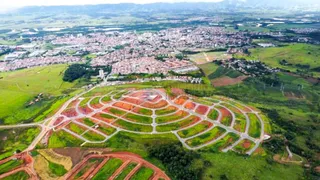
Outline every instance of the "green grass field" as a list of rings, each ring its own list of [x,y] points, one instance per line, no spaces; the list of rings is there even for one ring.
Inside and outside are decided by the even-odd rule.
[[[132,176],[131,180],[148,180],[153,174],[153,170],[149,168],[143,167],[142,167]]]
[[[121,180],[125,179],[125,178],[134,168],[134,166],[135,168],[137,164],[133,163],[131,163],[125,167],[121,172],[115,179],[116,180]]]
[[[210,111],[208,115],[208,119],[209,118],[212,120],[217,120],[219,115],[218,111],[214,109],[210,110]]]
[[[220,127],[214,127],[214,128],[207,132],[201,135],[191,139],[190,139],[185,142],[190,146],[194,147],[198,146],[202,144],[204,144],[213,140],[217,138],[223,134],[226,130]]]
[[[25,180],[29,179],[29,175],[24,171],[20,171],[18,172],[13,174],[2,179],[3,180]]]
[[[209,146],[205,148],[208,149],[210,151],[214,152],[218,152],[225,148],[226,148],[231,145],[239,139],[239,136],[237,134],[233,133],[228,133],[226,136]]]
[[[116,130],[115,128],[107,126],[108,125],[98,125],[100,126],[96,129],[98,130],[106,134],[106,135],[110,135],[114,133]]]
[[[68,172],[64,167],[63,165],[58,164],[48,161],[49,162],[49,166],[48,166],[52,174],[57,176],[60,177],[67,173]]]
[[[306,65],[310,65],[310,69],[312,69],[320,66],[319,64],[320,52],[319,46],[315,45],[305,44],[290,44],[283,47],[261,48],[252,49],[248,50],[251,52],[250,56],[234,56],[240,58],[244,58],[250,60],[259,59],[263,62],[272,67],[277,67],[295,72],[296,72],[296,69],[302,69],[296,66],[297,64]],[[291,66],[285,65],[281,65],[279,61],[284,60],[293,65]],[[316,77],[320,77],[320,73],[313,71]]]
[[[118,126],[128,130],[140,132],[152,132],[152,126],[148,125],[143,125],[131,123],[123,120],[118,120],[114,123]]]
[[[72,123],[69,123],[67,127],[68,127],[68,129],[75,133],[80,135],[81,134],[85,132],[86,131],[86,127],[85,129],[84,127],[77,124],[70,122]]]
[[[31,121],[38,115],[40,115],[46,110],[56,103],[57,97],[70,92],[70,88],[74,88],[77,82],[71,83],[67,83],[62,81],[63,73],[67,66],[68,65],[53,65],[51,66],[43,67],[39,67],[8,72],[0,73],[0,93],[0,119],[2,119],[2,123],[9,124],[13,124],[22,122],[27,121]],[[45,94],[48,97],[43,100],[28,107],[26,107],[29,102],[36,96],[41,93]]]
[[[178,135],[183,138],[187,138],[193,136],[202,132],[209,128],[209,124],[211,124],[207,121],[204,121],[192,127],[178,132]]]
[[[17,150],[22,151],[28,147],[36,136],[40,133],[40,129],[38,128],[16,128],[14,129],[0,130],[0,137],[1,141],[0,146],[0,160],[13,155]]]
[[[21,165],[22,165],[23,161],[21,160],[11,160],[5,163],[0,165],[0,174],[6,173],[7,172]]]
[[[116,159],[114,158],[107,161],[107,162],[99,171],[92,179],[94,180],[107,179],[121,166],[122,162],[120,159]]]
[[[195,122],[196,117],[195,116],[192,116],[188,117],[180,121],[164,125],[160,125],[156,127],[156,130],[159,132],[164,132],[176,130],[180,129],[180,128],[188,126]]]
[[[53,148],[70,147],[79,147],[83,142],[83,141],[62,130],[61,131],[55,132],[53,133],[49,139],[48,146],[48,148]]]
[[[232,153],[202,153],[201,158],[210,162],[209,166],[205,168],[204,173],[203,171],[202,179],[207,180],[219,180],[225,177],[228,179],[237,179],[241,180],[254,179],[268,180],[269,179],[282,180],[303,179],[303,167],[295,165],[283,165],[276,163],[268,163],[264,157],[258,156],[248,157],[240,156],[236,154]]]
[[[248,116],[250,120],[249,134],[250,136],[255,138],[259,138],[261,134],[261,124],[258,118],[255,114],[249,113],[248,112]]]
[[[187,114],[186,112],[177,113],[179,112],[176,113],[172,115],[158,117],[156,118],[156,122],[161,124],[162,123],[172,122],[173,121],[178,120],[188,115]]]
[[[173,106],[171,106],[169,107],[164,109],[156,110],[155,113],[157,115],[163,115],[172,113],[176,111],[178,109]]]
[[[149,116],[142,116],[130,113],[127,114],[123,117],[131,121],[136,122],[147,124],[151,124],[152,122],[152,118]]]
[[[83,137],[87,139],[87,140],[94,141],[101,141],[105,139],[105,137],[99,134],[92,131],[90,131],[86,132],[84,135],[83,133]]]

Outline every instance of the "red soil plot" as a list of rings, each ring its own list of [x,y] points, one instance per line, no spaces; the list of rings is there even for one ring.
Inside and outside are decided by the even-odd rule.
[[[203,115],[204,115],[208,112],[209,108],[208,107],[203,105],[199,105],[196,110],[197,113]]]
[[[87,106],[83,106],[85,107],[80,107],[78,108],[80,112],[87,115],[88,114],[92,112],[93,112],[93,110]]]
[[[57,125],[63,121],[64,119],[64,117],[60,116],[62,117],[58,117],[53,124],[53,126]]]
[[[121,100],[124,101],[125,101],[130,103],[139,105],[143,103],[145,101],[138,99],[136,99],[127,97]]]
[[[113,104],[113,106],[123,109],[130,111],[134,108],[136,107],[134,106],[133,105],[121,102],[117,102]]]
[[[187,105],[183,106],[188,109],[193,110],[196,106],[196,104],[192,102],[189,102],[185,104]]]
[[[191,126],[200,121],[201,119],[200,118],[196,116],[192,116],[192,122],[190,123],[186,123],[182,124],[181,128],[185,128],[186,127]]]
[[[117,118],[106,114],[100,113],[98,113],[92,116],[92,117],[108,123],[114,122],[113,121]]]
[[[71,109],[67,109],[62,112],[62,115],[64,115],[68,117],[74,117],[78,115],[75,109],[76,108],[69,108]]]
[[[247,139],[243,142],[242,147],[246,149],[247,149],[251,147],[251,143],[253,143],[249,140]]]
[[[136,91],[138,92],[134,92],[128,95],[128,96],[135,97],[139,97],[139,98],[143,96],[146,92],[147,91]]]
[[[182,89],[176,88],[171,88],[171,92],[172,94],[177,96],[185,93],[184,92]]]
[[[68,123],[69,125],[70,120],[68,120],[60,124],[56,127],[54,129],[57,131],[61,129],[67,125]]]
[[[232,122],[232,115],[230,111],[223,107],[218,106],[215,108],[219,108],[218,109],[221,113],[222,117],[221,119],[221,123],[227,126],[230,126]]]
[[[160,101],[159,102],[154,104],[152,103],[147,102],[141,105],[142,106],[148,108],[154,109],[157,108],[161,108],[167,106],[168,103],[166,102],[168,101],[162,100]]]
[[[71,108],[76,107],[76,104],[81,100],[77,99],[75,100],[74,100],[69,104],[67,108]]]
[[[186,96],[182,96],[180,97],[173,102],[178,105],[183,105],[186,101],[186,100],[190,99]]]

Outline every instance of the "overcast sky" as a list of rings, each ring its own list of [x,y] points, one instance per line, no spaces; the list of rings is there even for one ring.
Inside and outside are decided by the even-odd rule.
[[[222,0],[1,0],[0,7],[4,8],[5,7],[18,7],[36,5],[74,5],[95,4],[101,4],[120,3],[137,3],[141,4],[159,2],[200,2],[198,1],[205,2],[213,2],[224,1]]]

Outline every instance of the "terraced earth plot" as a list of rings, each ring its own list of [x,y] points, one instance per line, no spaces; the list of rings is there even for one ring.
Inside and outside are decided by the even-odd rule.
[[[172,95],[170,96],[166,94],[164,89],[145,89],[141,90],[129,89],[123,89],[121,90],[106,92],[104,95],[91,93],[85,94],[73,100],[61,110],[61,113],[56,115],[53,121],[53,130],[69,134],[70,137],[78,139],[81,144],[103,143],[120,131],[141,134],[156,134],[171,133],[175,134],[185,147],[189,149],[194,150],[207,147],[215,151],[220,151],[225,152],[232,150],[240,153],[251,154],[256,150],[264,139],[268,137],[264,127],[265,123],[261,117],[260,111],[254,108],[229,98],[217,96],[205,98],[196,98],[186,94]],[[145,170],[144,174],[148,174],[149,170]]]

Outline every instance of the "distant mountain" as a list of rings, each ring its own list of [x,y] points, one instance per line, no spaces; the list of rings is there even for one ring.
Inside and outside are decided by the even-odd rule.
[[[115,12],[113,13],[122,12],[143,12],[158,11],[163,12],[168,11],[191,10],[200,10],[204,11],[211,10],[218,10],[225,9],[240,8],[256,7],[254,8],[283,7],[291,7],[298,6],[311,5],[315,4],[319,0],[225,0],[221,2],[201,3],[162,3],[140,4],[127,3],[115,4],[87,5],[61,6],[35,6],[25,7],[18,10],[18,13],[55,13],[72,13],[79,14],[77,13],[94,14],[100,12]]]

